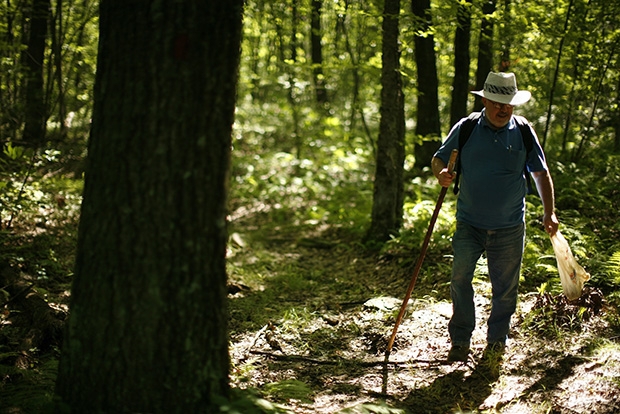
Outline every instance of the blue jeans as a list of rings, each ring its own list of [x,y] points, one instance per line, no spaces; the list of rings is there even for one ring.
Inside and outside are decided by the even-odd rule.
[[[453,315],[448,326],[451,341],[453,345],[469,346],[475,323],[474,291],[472,284],[476,264],[481,255],[486,251],[489,276],[492,287],[492,295],[491,312],[488,320],[487,343],[505,342],[509,331],[511,317],[516,309],[519,279],[524,247],[525,233],[525,225],[495,230],[484,230],[458,221],[452,244],[454,253],[450,291],[453,303]]]

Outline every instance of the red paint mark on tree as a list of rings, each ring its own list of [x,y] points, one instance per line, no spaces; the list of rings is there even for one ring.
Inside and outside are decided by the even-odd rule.
[[[189,47],[189,36],[186,34],[178,34],[174,40],[173,53],[175,60],[186,60],[188,55]]]

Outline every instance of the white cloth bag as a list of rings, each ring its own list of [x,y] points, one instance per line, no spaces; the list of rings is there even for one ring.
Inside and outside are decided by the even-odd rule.
[[[550,237],[553,247],[557,262],[558,271],[559,273],[564,295],[570,300],[575,300],[581,296],[584,283],[591,277],[578,263],[574,257],[567,241],[559,230],[554,235]]]

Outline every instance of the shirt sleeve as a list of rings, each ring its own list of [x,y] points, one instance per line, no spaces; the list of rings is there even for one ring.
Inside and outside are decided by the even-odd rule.
[[[442,160],[446,164],[449,162],[450,156],[453,149],[458,149],[458,138],[460,130],[461,125],[466,117],[455,124],[452,128],[447,137],[440,147],[433,156]]]

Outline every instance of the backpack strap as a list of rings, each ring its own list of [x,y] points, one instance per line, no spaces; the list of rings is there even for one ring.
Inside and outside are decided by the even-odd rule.
[[[481,116],[481,112],[472,112],[461,124],[459,131],[458,142],[458,146],[459,154],[461,154],[462,149],[465,144],[471,135]],[[453,191],[455,195],[458,194],[459,188],[459,181],[461,169],[461,158],[459,155],[456,165],[455,169],[456,175],[454,182]]]
[[[529,154],[532,150],[534,146],[534,138],[531,129],[531,125],[526,118],[522,116],[514,115],[515,120],[519,129],[521,133],[523,142],[526,150],[526,154],[530,155]],[[531,180],[531,175],[527,169],[527,165],[524,165],[524,174],[526,179],[527,185],[527,194],[535,194],[534,188],[533,188]]]

